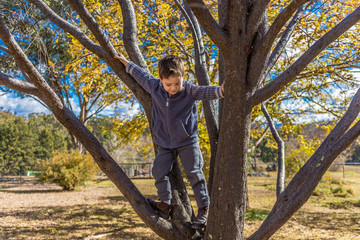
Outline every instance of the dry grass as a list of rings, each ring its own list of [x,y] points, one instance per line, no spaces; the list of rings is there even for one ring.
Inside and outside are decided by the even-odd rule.
[[[8,184],[0,183],[0,240],[7,239],[151,239],[159,239],[139,218],[134,212],[126,200],[109,180],[99,179],[92,182],[86,187],[74,192],[63,191],[55,185],[32,185],[32,178],[26,178],[25,184]],[[313,196],[271,239],[275,240],[282,239],[347,239],[360,239],[360,173],[352,172],[346,172],[343,179],[343,173],[329,173],[333,177],[344,180],[347,187],[351,185],[354,195],[350,198],[343,198],[332,196]],[[275,201],[275,177],[249,177],[249,193],[251,210],[247,214],[247,218],[245,230],[245,235],[248,236],[257,229],[270,210]],[[153,180],[145,179],[138,179],[133,181],[142,193],[147,197],[155,198],[156,191]]]

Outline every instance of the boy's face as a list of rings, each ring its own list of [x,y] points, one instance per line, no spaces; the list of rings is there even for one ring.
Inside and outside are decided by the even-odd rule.
[[[160,78],[161,83],[162,83],[165,90],[167,92],[172,95],[176,94],[178,92],[182,89],[183,82],[183,78],[180,76],[170,76],[167,78]]]

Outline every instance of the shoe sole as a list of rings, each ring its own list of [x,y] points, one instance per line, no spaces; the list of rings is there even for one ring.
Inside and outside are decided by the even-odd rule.
[[[206,224],[202,224],[194,223],[191,225],[192,228],[197,229],[202,229],[206,227]]]
[[[161,217],[168,220],[170,216],[170,214],[168,215],[166,214],[160,209],[156,206],[157,203],[153,200],[149,198],[146,199],[147,201],[156,213],[157,212],[160,216]]]

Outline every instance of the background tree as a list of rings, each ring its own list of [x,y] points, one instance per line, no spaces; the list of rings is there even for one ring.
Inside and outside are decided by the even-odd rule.
[[[327,47],[360,19],[360,11],[355,2],[345,1],[352,13],[348,16],[340,16],[336,24],[304,51],[300,51],[297,59],[275,77],[266,81],[268,61],[277,61],[270,55],[278,37],[288,21],[302,5],[311,1],[297,0],[286,2],[284,7],[278,6],[279,13],[274,15],[274,20],[269,22],[267,8],[269,1],[230,0],[218,2],[218,22],[211,14],[210,9],[214,9],[216,5],[206,5],[202,0],[185,1],[195,14],[200,24],[221,53],[219,66],[220,80],[226,80],[225,97],[222,108],[219,137],[216,146],[216,162],[212,165],[214,169],[211,206],[206,238],[211,239],[242,239],[246,205],[246,175],[248,144],[252,118],[252,112],[255,106],[271,98],[289,84],[295,81],[297,76]],[[32,82],[23,82],[2,73],[0,77],[1,84],[36,96],[44,102],[64,126],[81,141],[97,162],[101,168],[122,192],[145,223],[161,236],[167,239],[179,239],[190,238],[194,233],[186,227],[191,215],[187,196],[175,165],[171,176],[174,194],[174,200],[177,204],[172,220],[173,225],[157,216],[133,184],[96,139],[61,101],[23,52],[6,27],[6,20],[3,16],[0,26],[0,36],[12,55],[21,65]],[[359,92],[353,99],[348,110],[338,124],[280,195],[271,212],[260,228],[249,239],[267,239],[284,224],[306,201],[335,157],[351,143],[360,133],[360,123],[350,127],[359,113]],[[95,37],[97,44],[77,27],[61,18],[40,0],[29,0],[57,25],[72,35],[84,46],[95,54],[111,68],[131,90],[142,105],[149,121],[151,117],[151,98],[124,70],[123,66],[112,58],[117,53],[107,35],[97,23],[91,14],[80,1],[68,0],[72,7]],[[119,1],[122,10],[124,27],[123,32],[125,49],[131,60],[141,66],[146,67],[146,63],[141,53],[136,40],[136,28],[134,12],[130,1]],[[198,47],[198,63],[203,66],[201,47]],[[208,129],[217,127],[206,122]],[[190,12],[185,4],[185,11]],[[198,40],[199,35],[194,34]]]
[[[10,113],[0,111],[0,163],[1,171],[6,174],[25,174],[25,171],[29,170],[33,170],[37,168],[40,160],[44,160],[52,157],[53,151],[67,151],[72,142],[66,129],[55,119],[53,115],[35,114],[30,114],[28,118],[16,116]]]

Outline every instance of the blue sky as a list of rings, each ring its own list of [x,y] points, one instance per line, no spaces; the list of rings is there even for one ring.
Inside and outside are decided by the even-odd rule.
[[[26,116],[32,113],[43,113],[50,114],[50,111],[35,100],[31,98],[24,98],[14,97],[9,94],[0,95],[0,108],[4,111],[9,111],[19,116]],[[139,104],[135,104],[132,106],[127,103],[123,103],[116,106],[109,106],[100,114],[105,115],[114,115],[117,113],[129,115],[135,115],[139,110]],[[79,109],[74,109],[76,115],[79,111]]]
[[[38,102],[33,99],[29,98],[16,98],[12,97],[9,93],[4,95],[0,95],[0,109],[8,111],[11,111],[12,113],[16,112],[16,115],[22,116],[26,116],[31,113],[44,113],[49,114],[50,112],[43,106]]]

